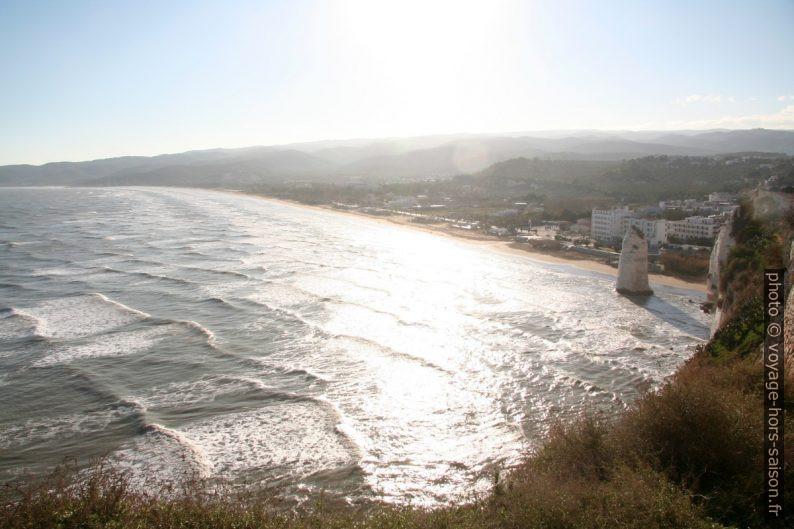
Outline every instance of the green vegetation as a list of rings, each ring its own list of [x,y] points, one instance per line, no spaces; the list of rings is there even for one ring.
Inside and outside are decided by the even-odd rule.
[[[520,225],[526,225],[526,221],[552,218],[573,221],[581,217],[589,217],[593,206],[608,206],[620,204],[655,205],[658,201],[698,197],[717,191],[735,192],[752,187],[775,175],[794,175],[794,158],[648,156],[624,161],[554,160],[535,158],[516,158],[495,164],[478,173],[445,178],[385,183],[342,183],[304,182],[288,184],[246,185],[245,190],[291,199],[310,204],[327,204],[333,202],[353,203],[365,206],[380,206],[397,197],[427,197],[426,204],[443,203],[455,214],[480,215],[514,207],[516,201],[539,207],[535,212],[521,212]],[[666,215],[675,219],[683,216],[669,211]]]
[[[762,299],[754,297],[739,308],[734,317],[718,331],[709,345],[708,350],[713,357],[722,361],[730,360],[736,356],[745,357],[756,351],[763,338],[764,318]]]
[[[665,253],[660,256],[659,261],[665,268],[666,273],[680,277],[699,279],[705,279],[707,275],[709,266],[709,260],[708,256],[700,255],[687,255],[675,253]]]
[[[790,217],[769,217],[762,220],[754,217],[752,202],[744,201],[733,226],[733,233],[736,243],[729,256],[721,276],[720,290],[725,294],[720,306],[729,319],[743,310],[744,305],[761,295],[763,287],[763,268],[784,268],[786,259],[784,249],[791,238],[790,234],[794,226]]]
[[[0,528],[192,528],[335,529],[462,528],[508,529],[529,528],[671,528],[766,527],[762,503],[762,369],[760,358],[759,267],[782,264],[784,243],[789,243],[792,231],[785,221],[754,222],[747,203],[735,228],[737,245],[725,266],[732,318],[707,346],[703,347],[657,392],[644,395],[625,413],[613,419],[589,416],[554,426],[543,447],[504,477],[495,479],[493,490],[485,497],[463,504],[433,509],[372,505],[364,509],[324,505],[322,501],[300,513],[289,513],[271,500],[234,493],[207,492],[200,482],[188,484],[184,489],[151,494],[133,491],[124,475],[100,466],[86,477],[59,471],[48,479],[18,487],[6,487],[0,499]],[[789,487],[783,500],[786,527],[794,520],[794,487]],[[794,409],[794,377],[788,372],[785,398],[787,415]],[[794,423],[786,421],[786,443],[794,447]],[[785,481],[794,484],[794,466],[785,470]]]

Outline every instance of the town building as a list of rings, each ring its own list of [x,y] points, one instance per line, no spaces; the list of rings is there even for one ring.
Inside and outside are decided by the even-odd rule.
[[[692,216],[680,221],[668,221],[667,237],[674,237],[685,240],[688,239],[715,239],[723,220],[721,217],[715,216]]]
[[[623,219],[633,218],[635,215],[634,211],[627,207],[604,209],[593,208],[591,216],[591,237],[597,241],[611,243],[622,240],[626,227]]]
[[[708,201],[715,203],[728,203],[732,204],[736,202],[737,198],[735,194],[726,192],[713,192],[708,195]]]
[[[652,248],[667,244],[670,236],[681,240],[702,239],[715,239],[726,213],[721,213],[708,216],[690,216],[680,221],[670,221],[662,219],[650,219],[640,217],[638,213],[626,207],[607,209],[593,209],[591,223],[591,237],[598,242],[614,244],[621,240],[629,228],[633,227],[638,229]]]
[[[649,246],[656,247],[667,243],[667,221],[660,219],[630,218],[624,218],[623,234],[631,227],[637,228],[643,235]]]

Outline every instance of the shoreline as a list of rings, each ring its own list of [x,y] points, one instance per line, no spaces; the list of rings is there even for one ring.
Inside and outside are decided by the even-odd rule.
[[[311,205],[291,200],[237,190],[215,190],[227,193],[251,197],[293,207],[333,213],[357,219],[364,219],[381,224],[406,228],[449,238],[544,263],[570,266],[582,270],[601,273],[617,277],[617,269],[602,262],[584,257],[580,258],[563,257],[546,253],[527,247],[517,247],[513,241],[500,239],[478,233],[468,233],[445,226],[437,226],[413,223],[407,217],[399,215],[385,216],[376,216],[348,210],[337,209],[330,206]],[[660,274],[649,273],[649,283],[706,293],[705,281],[697,282]]]

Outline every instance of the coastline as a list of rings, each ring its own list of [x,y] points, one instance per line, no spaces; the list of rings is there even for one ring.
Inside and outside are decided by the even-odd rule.
[[[761,424],[763,391],[749,374],[756,372],[761,360],[758,315],[736,320],[735,332],[713,338],[678,368],[657,390],[642,390],[629,409],[618,409],[610,420],[582,413],[554,428],[536,450],[527,450],[517,465],[495,467],[500,478],[489,492],[451,499],[430,507],[412,502],[394,504],[380,497],[370,502],[336,501],[322,489],[305,497],[300,509],[277,496],[277,490],[267,482],[238,494],[217,495],[217,485],[194,478],[179,487],[175,481],[143,481],[150,487],[143,491],[124,468],[102,464],[86,469],[68,463],[41,477],[25,474],[1,495],[0,516],[14,528],[27,521],[43,527],[64,519],[73,525],[93,525],[98,520],[123,529],[154,525],[177,528],[201,520],[211,520],[220,529],[254,525],[267,529],[304,529],[308,526],[379,528],[384,527],[445,529],[451,526],[467,529],[487,528],[496,520],[504,524],[590,527],[594,520],[617,526],[659,528],[765,527],[763,506],[758,507],[757,459],[764,458],[758,436],[747,436],[747,425]],[[330,211],[397,226],[393,220],[297,203],[251,193],[236,192],[238,196],[296,207]],[[734,302],[740,307],[759,294],[742,276],[724,290],[745,293]],[[746,259],[763,264],[765,255],[781,256],[790,252],[770,251],[763,244]],[[790,231],[769,234],[769,240],[783,244],[791,239]],[[681,475],[708,477],[707,485],[682,481]],[[546,256],[549,262],[561,261],[573,267],[584,263]],[[407,227],[443,235],[439,230],[406,223]],[[513,249],[526,258],[546,261],[527,251]],[[481,242],[502,251],[506,244],[495,245],[485,237]],[[686,402],[697,401],[705,406],[681,406],[683,394]],[[735,470],[727,476],[719,470],[735,464]],[[756,277],[763,276],[762,264],[754,264]],[[655,353],[650,349],[633,350],[641,355]],[[595,461],[598,465],[577,465],[581,461]],[[681,454],[694,454],[694,459],[677,457]],[[477,243],[471,238],[445,235]],[[716,469],[703,474],[702,468]]]
[[[541,252],[531,248],[516,246],[514,242],[476,233],[472,233],[451,228],[445,225],[440,226],[412,223],[407,217],[399,215],[385,216],[376,216],[348,210],[342,210],[327,206],[310,205],[295,201],[254,193],[236,190],[216,190],[222,192],[256,198],[284,205],[318,211],[329,212],[358,219],[363,219],[391,226],[396,226],[454,239],[498,251],[549,264],[564,265],[588,271],[607,274],[617,278],[617,269],[602,262],[584,257],[578,258],[568,258]],[[649,283],[696,291],[700,293],[706,293],[706,282],[696,282],[665,275],[649,273]]]

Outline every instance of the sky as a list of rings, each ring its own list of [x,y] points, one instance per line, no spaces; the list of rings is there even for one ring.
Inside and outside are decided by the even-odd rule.
[[[206,148],[280,144],[318,140],[458,133],[494,133],[559,129],[662,130],[763,127],[794,130],[794,0],[764,1],[698,0],[398,0],[168,1],[1,1],[0,6],[0,164],[92,159],[124,155],[148,155]]]

